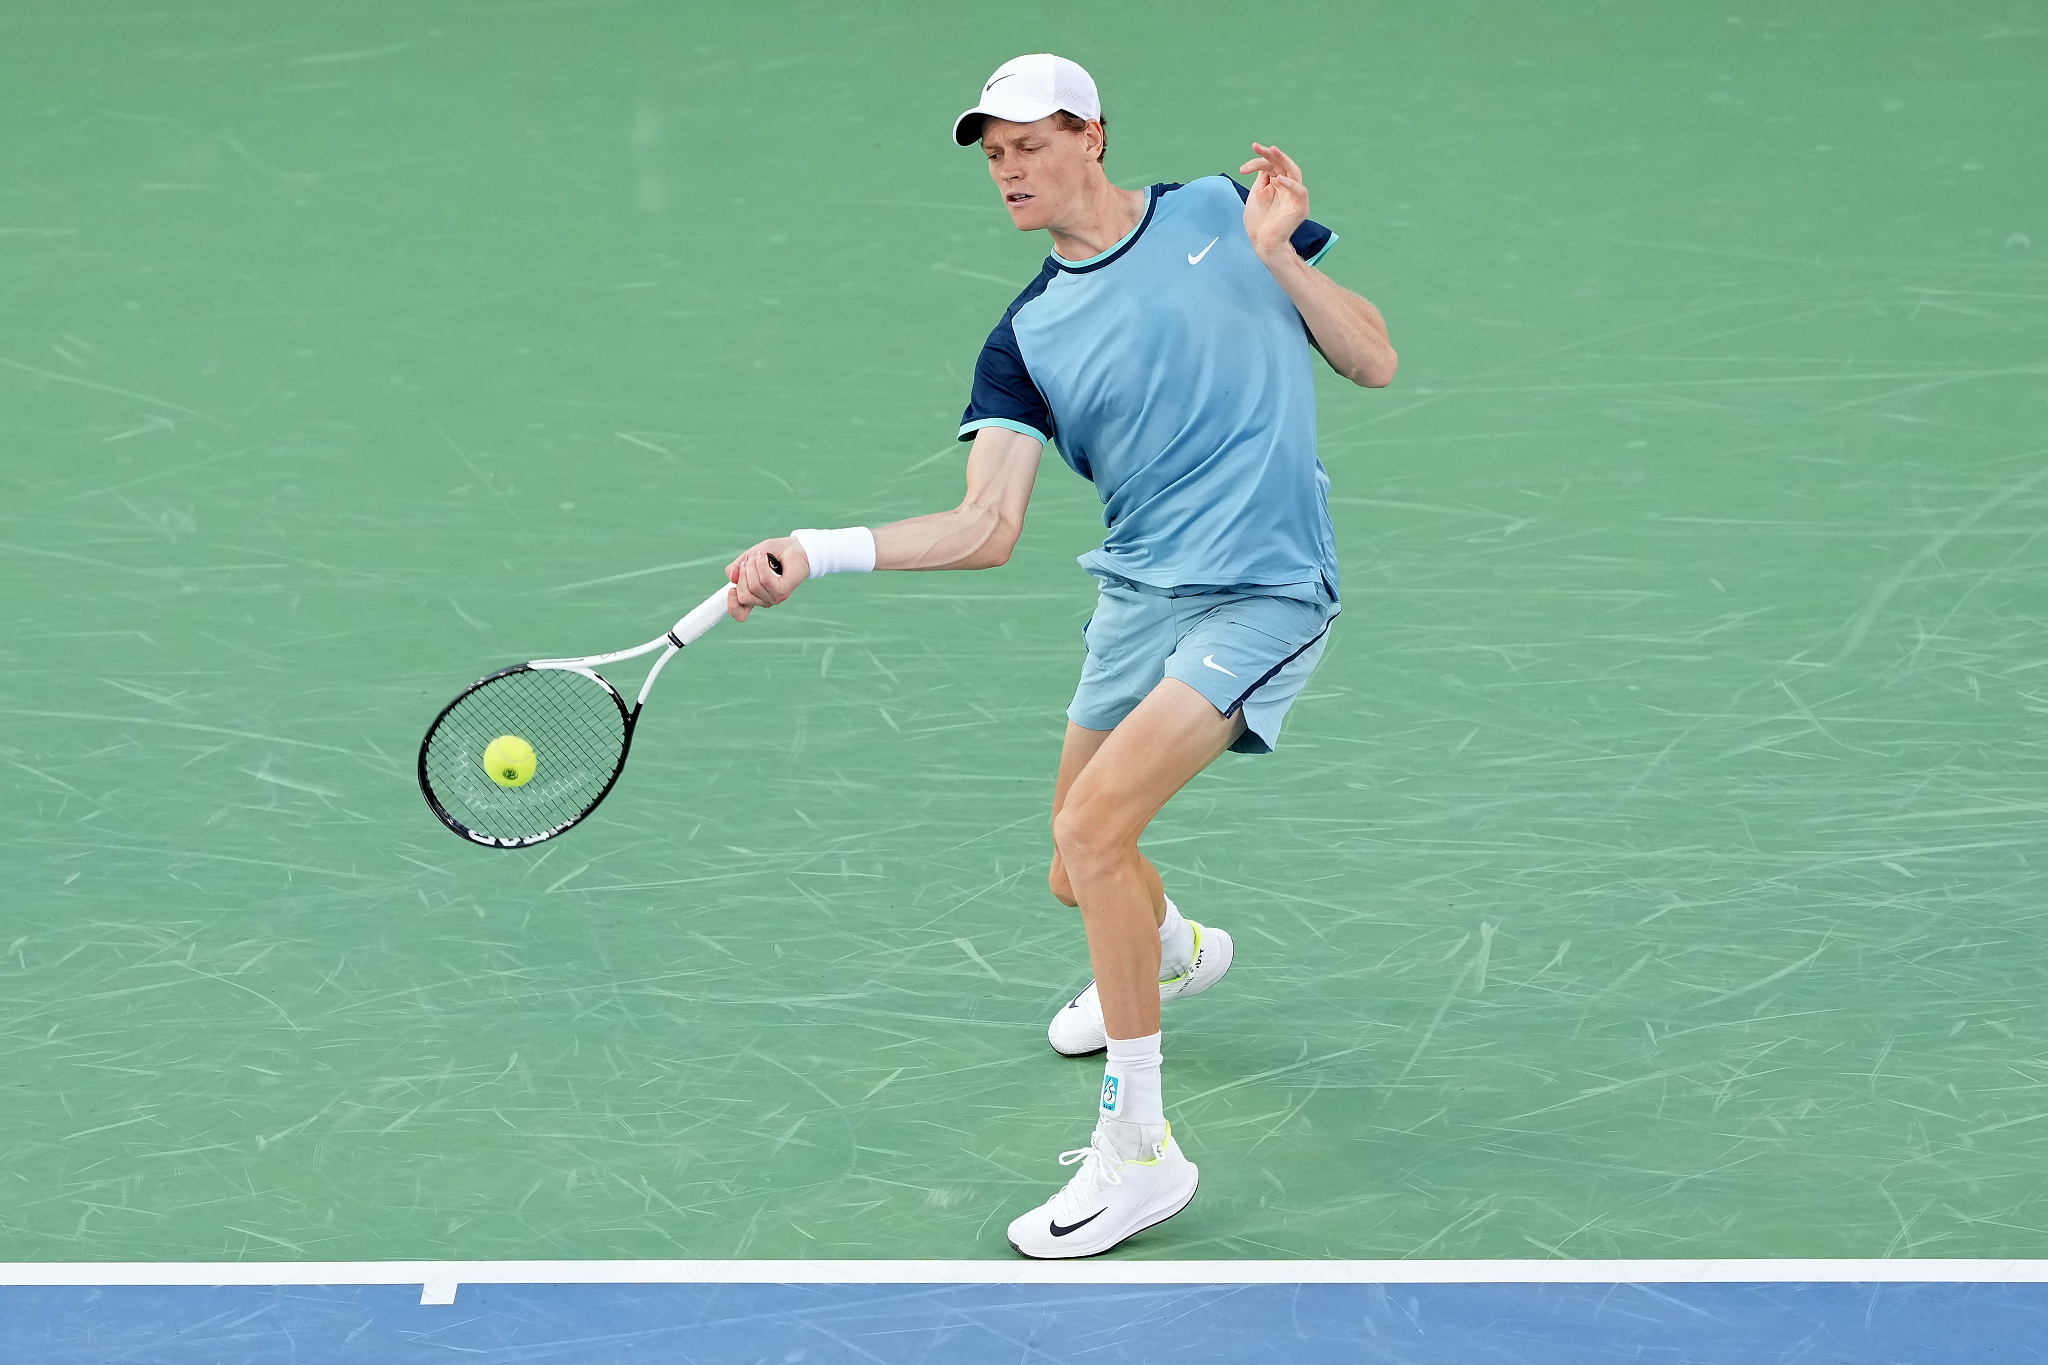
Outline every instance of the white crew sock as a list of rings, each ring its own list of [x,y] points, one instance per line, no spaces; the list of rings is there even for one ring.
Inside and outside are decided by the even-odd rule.
[[[1162,951],[1158,978],[1162,981],[1171,980],[1186,973],[1192,966],[1195,949],[1193,929],[1183,917],[1171,898],[1167,896],[1165,917],[1157,928]]]
[[[1101,1119],[1123,1124],[1160,1125],[1164,1123],[1162,1085],[1162,1035],[1155,1033],[1139,1039],[1109,1038],[1100,1109]]]

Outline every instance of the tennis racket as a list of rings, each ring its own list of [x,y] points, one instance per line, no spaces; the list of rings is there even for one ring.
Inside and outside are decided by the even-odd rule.
[[[563,832],[585,819],[611,791],[627,759],[637,718],[658,676],[673,657],[727,616],[727,586],[722,587],[656,639],[630,649],[578,658],[536,660],[501,669],[473,683],[438,713],[425,735],[418,756],[418,781],[434,816],[455,833],[484,846],[507,849],[529,847]],[[657,651],[664,650],[648,673],[630,710],[617,690],[595,669]],[[780,575],[783,566],[771,555],[771,568]]]

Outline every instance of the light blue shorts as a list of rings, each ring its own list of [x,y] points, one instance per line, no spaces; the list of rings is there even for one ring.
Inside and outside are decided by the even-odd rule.
[[[1088,656],[1067,717],[1079,727],[1113,730],[1166,676],[1195,687],[1225,718],[1243,710],[1247,731],[1230,746],[1234,752],[1260,754],[1274,750],[1287,711],[1320,660],[1339,604],[1326,598],[1312,601],[1249,590],[1178,590],[1183,596],[1102,575],[1098,607],[1083,631]]]

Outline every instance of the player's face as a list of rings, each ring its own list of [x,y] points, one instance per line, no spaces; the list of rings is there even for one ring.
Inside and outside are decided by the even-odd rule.
[[[1016,123],[993,118],[985,119],[981,144],[988,159],[989,171],[1018,230],[1028,231],[1052,227],[1083,201],[1084,188],[1096,162],[1100,135],[1094,123],[1079,131],[1065,131],[1050,116],[1031,123]]]

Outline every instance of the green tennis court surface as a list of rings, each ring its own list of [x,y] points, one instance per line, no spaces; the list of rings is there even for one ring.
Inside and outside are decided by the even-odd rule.
[[[2030,1257],[2044,1254],[2042,961],[2048,708],[2048,223],[2040,5],[1291,6],[1143,5],[1063,18],[950,7],[34,3],[0,18],[0,787],[2,1260],[1005,1257],[1003,1222],[1053,1188],[1100,1075],[1045,1048],[1044,1018],[1088,977],[1077,919],[1044,891],[1045,803],[1092,586],[1071,561],[1100,535],[1092,490],[1049,460],[1018,558],[996,573],[836,579],[687,653],[652,700],[622,785],[592,823],[531,854],[465,847],[427,814],[410,770],[421,729],[457,687],[502,662],[634,644],[703,596],[735,549],[793,526],[885,521],[957,499],[962,451],[951,439],[976,347],[1044,250],[1010,230],[974,156],[945,138],[966,88],[1005,56],[1057,42],[1103,83],[1113,177],[1130,186],[1234,168],[1254,136],[1292,151],[1339,243],[1326,265],[1385,309],[1404,363],[1394,388],[1366,394],[1325,376],[1321,424],[1346,570],[1344,620],[1277,757],[1223,760],[1164,815],[1147,846],[1187,911],[1238,936],[1229,987],[1167,1015],[1167,1101],[1205,1192],[1128,1254],[1161,1257]]]

